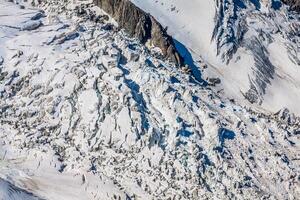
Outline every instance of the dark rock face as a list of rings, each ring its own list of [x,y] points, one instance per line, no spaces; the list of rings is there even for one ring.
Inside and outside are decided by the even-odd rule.
[[[300,0],[282,0],[283,2],[284,3],[290,6],[291,8],[299,13],[300,11]]]
[[[180,55],[176,49],[172,38],[168,35],[166,31],[154,18],[154,17],[140,9],[128,0],[94,0],[94,4],[98,6],[114,18],[118,23],[120,27],[125,29],[129,35],[138,38],[144,45],[148,40],[154,46],[160,48],[165,58],[173,62],[178,66],[183,66],[183,59]]]

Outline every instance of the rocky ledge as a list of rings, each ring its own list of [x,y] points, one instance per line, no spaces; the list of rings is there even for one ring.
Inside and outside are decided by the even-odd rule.
[[[94,4],[98,6],[114,18],[119,24],[120,28],[124,28],[129,35],[138,38],[145,45],[148,41],[152,46],[161,48],[164,58],[168,59],[173,62],[178,66],[183,66],[183,59],[178,52],[175,47],[172,37],[168,35],[166,29],[161,26],[161,25],[154,17],[140,9],[128,0],[93,0]]]

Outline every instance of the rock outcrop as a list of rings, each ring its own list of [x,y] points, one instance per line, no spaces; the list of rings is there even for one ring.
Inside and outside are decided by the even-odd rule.
[[[284,3],[290,6],[291,8],[299,13],[300,11],[300,0],[282,0],[283,2]]]
[[[141,9],[128,0],[93,0],[94,4],[98,6],[114,18],[118,23],[120,27],[125,29],[129,35],[137,38],[144,44],[149,41],[152,46],[159,47],[162,51],[164,58],[168,59],[173,62],[178,66],[183,66],[183,59],[178,52],[175,47],[172,37],[167,34],[166,29],[162,27],[160,23],[152,16]]]

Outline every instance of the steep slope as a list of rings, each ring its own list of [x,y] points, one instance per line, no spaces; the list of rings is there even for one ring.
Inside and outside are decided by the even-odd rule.
[[[299,185],[299,144],[300,120],[285,109],[276,114],[258,113],[221,95],[209,86],[205,87],[197,81],[195,77],[162,58],[155,48],[147,48],[137,40],[113,26],[101,10],[89,1],[71,1],[49,0],[39,5],[39,10],[19,1],[26,9],[15,4],[0,0],[0,56],[2,60],[0,66],[0,155],[1,161],[0,176],[5,184],[11,184],[23,191],[44,199],[199,199],[296,199],[300,196]]]
[[[33,194],[15,186],[9,182],[0,178],[0,198],[4,200],[5,199],[14,199],[19,200],[17,199],[30,200],[37,200],[41,199],[37,197],[33,195]]]
[[[194,60],[200,69],[203,64],[197,64],[198,59],[204,62],[209,66],[203,73],[204,77],[220,77],[223,85],[217,89],[225,89],[224,95],[234,98],[244,103],[245,99],[252,104],[256,105],[255,108],[263,108],[276,113],[281,108],[286,107],[299,115],[300,111],[296,103],[300,100],[299,90],[300,84],[299,80],[300,60],[299,52],[300,47],[299,36],[300,22],[298,14],[289,11],[289,8],[279,1],[226,0],[206,1],[202,0],[198,1],[164,0],[157,1],[149,0],[131,0],[138,6],[151,14],[159,20],[164,26],[168,26],[169,33],[176,39],[185,45],[188,50],[193,54]]]

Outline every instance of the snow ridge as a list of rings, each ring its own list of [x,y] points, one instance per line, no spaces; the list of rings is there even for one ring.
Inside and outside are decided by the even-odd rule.
[[[251,52],[254,58],[253,74],[249,74],[249,90],[243,94],[251,103],[257,103],[262,104],[264,96],[269,85],[271,85],[274,78],[276,68],[270,59],[270,55],[268,51],[269,44],[275,41],[274,35],[280,33],[282,38],[285,40],[286,49],[292,62],[299,66],[299,58],[292,52],[296,52],[299,47],[294,41],[298,41],[299,37],[293,29],[290,29],[291,26],[300,27],[298,22],[295,21],[291,23],[292,20],[287,20],[286,18],[289,12],[286,10],[279,14],[276,10],[279,9],[274,6],[275,2],[273,0],[268,12],[262,12],[263,3],[258,1],[221,0],[215,2],[217,3],[216,26],[212,37],[217,44],[217,54],[222,56],[221,57],[228,65],[239,48],[245,48],[245,50]],[[287,33],[290,37],[284,37]]]

